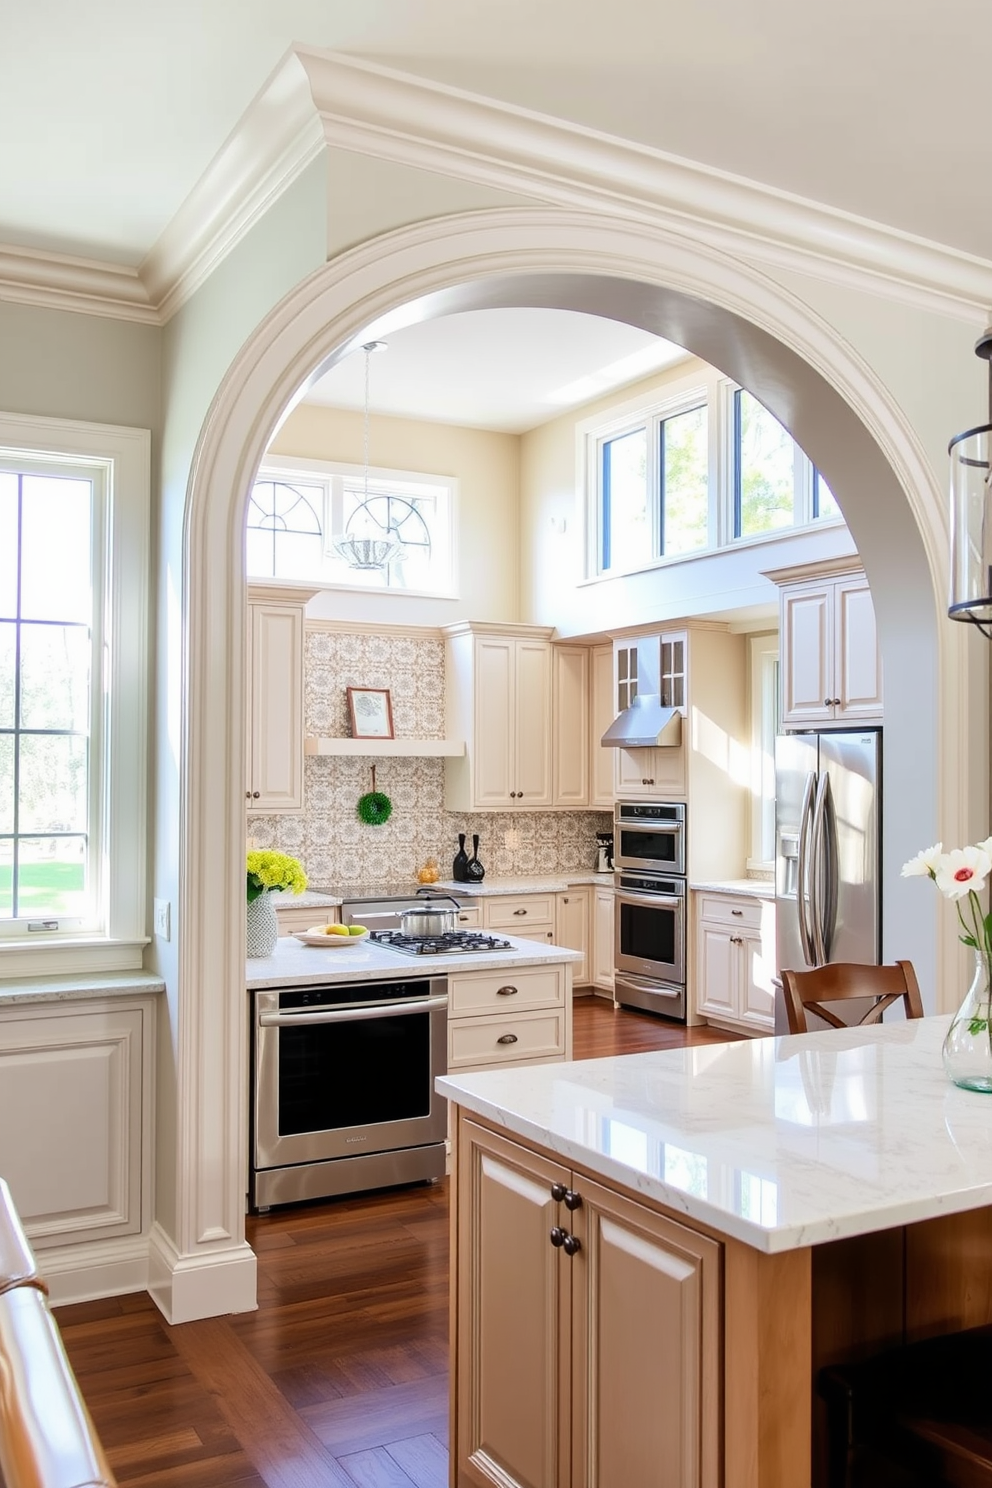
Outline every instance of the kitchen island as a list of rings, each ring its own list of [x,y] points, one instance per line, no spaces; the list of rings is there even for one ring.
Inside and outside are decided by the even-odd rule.
[[[648,1488],[802,1488],[823,1483],[823,1424],[812,1386],[818,1368],[897,1341],[992,1321],[992,1101],[948,1084],[939,1054],[948,1019],[933,1018],[881,1027],[697,1047],[537,1069],[444,1077],[437,1086],[456,1105],[452,1280],[455,1387],[451,1447],[456,1484],[635,1485]]]

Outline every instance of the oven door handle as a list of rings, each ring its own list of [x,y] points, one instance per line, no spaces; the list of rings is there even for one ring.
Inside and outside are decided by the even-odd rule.
[[[677,908],[685,904],[683,896],[671,896],[656,894],[639,895],[621,890],[617,892],[616,897],[618,903],[628,903],[648,907],[671,908]]]
[[[449,1002],[446,996],[400,1003],[388,1003],[366,1004],[344,1009],[330,1009],[313,1012],[294,1013],[264,1012],[259,1014],[258,1024],[263,1027],[293,1027],[365,1020],[388,1016],[403,1016],[446,1008]]]
[[[635,831],[653,835],[672,835],[684,831],[684,822],[670,822],[672,823],[650,821],[646,822],[626,820],[621,820],[618,824],[618,831]]]

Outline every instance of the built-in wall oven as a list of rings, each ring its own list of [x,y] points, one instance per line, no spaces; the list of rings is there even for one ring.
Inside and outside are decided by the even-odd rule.
[[[686,869],[686,809],[684,803],[667,803],[622,801],[615,804],[614,849],[613,858],[615,870],[655,872],[675,877],[684,877]]]
[[[251,1123],[249,1206],[254,1213],[274,1205],[441,1177],[445,1170],[446,1102],[434,1092],[435,1077],[446,1070],[447,981],[444,977],[403,977],[392,980],[253,991]]]
[[[614,995],[618,1004],[649,1011],[683,1023],[686,1017],[686,964],[685,804],[679,803],[617,802],[615,809],[615,840],[619,850],[615,856],[614,933]]]

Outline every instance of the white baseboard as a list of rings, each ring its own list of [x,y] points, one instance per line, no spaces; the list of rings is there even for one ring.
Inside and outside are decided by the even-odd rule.
[[[51,1304],[61,1305],[132,1292],[141,1292],[147,1289],[149,1266],[149,1248],[147,1235],[71,1246],[47,1248],[36,1255],[39,1270],[49,1289]]]
[[[255,1254],[246,1242],[197,1254],[181,1256],[167,1233],[156,1222],[149,1237],[148,1273],[147,1290],[169,1323],[176,1324],[211,1317],[253,1310],[257,1307]]]

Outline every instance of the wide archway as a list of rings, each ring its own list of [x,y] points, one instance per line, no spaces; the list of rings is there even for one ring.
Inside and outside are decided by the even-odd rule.
[[[378,238],[334,260],[297,287],[259,326],[231,366],[202,431],[188,492],[183,595],[186,706],[181,757],[181,880],[176,1091],[162,1091],[176,1135],[176,1234],[153,1243],[152,1290],[172,1321],[253,1306],[254,1273],[243,1237],[243,1171],[246,1136],[246,1035],[243,922],[232,908],[242,903],[244,824],[240,772],[230,765],[243,757],[244,510],[253,475],[280,419],[315,375],[362,342],[423,318],[490,306],[554,306],[622,319],[676,341],[754,392],[791,431],[835,491],[852,493],[843,508],[873,588],[886,673],[884,860],[897,865],[929,840],[966,840],[965,795],[957,786],[974,770],[965,628],[944,624],[940,602],[948,552],[943,498],[912,428],[879,381],[836,332],[804,304],[754,270],[700,243],[617,220],[560,212],[503,211],[440,219]],[[906,896],[893,869],[886,874],[883,911],[886,955],[910,956],[930,986],[957,963],[953,935],[940,940],[936,907]],[[212,902],[232,907],[227,915],[207,910],[206,884]]]

